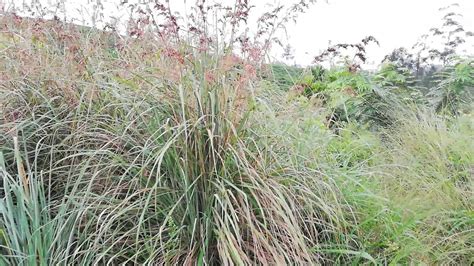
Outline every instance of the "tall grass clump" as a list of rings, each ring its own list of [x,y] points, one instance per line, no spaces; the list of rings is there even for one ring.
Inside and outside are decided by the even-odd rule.
[[[268,121],[257,129],[261,137],[273,151],[301,169],[313,169],[322,179],[338,188],[336,202],[329,197],[324,198],[326,205],[334,206],[341,212],[340,221],[345,224],[344,243],[333,241],[326,251],[334,254],[350,254],[349,261],[359,263],[363,261],[379,264],[397,263],[402,264],[472,264],[473,239],[474,233],[471,229],[473,221],[472,212],[473,150],[472,143],[472,116],[465,114],[454,118],[434,113],[430,106],[410,105],[400,102],[391,109],[393,120],[388,127],[382,126],[374,131],[367,125],[362,125],[353,120],[337,130],[330,129],[325,122],[327,111],[316,102],[303,98],[289,101],[284,95],[278,96],[275,92],[270,95],[265,94],[258,99],[265,104],[261,113],[254,115],[255,119]]]
[[[411,262],[466,264],[472,263],[472,242],[474,235],[471,229],[472,225],[472,185],[473,147],[471,142],[472,134],[472,117],[461,117],[448,121],[426,110],[418,110],[413,112],[404,112],[399,121],[396,130],[388,133],[389,144],[388,148],[390,152],[382,165],[386,170],[379,170],[384,176],[380,181],[372,180],[378,184],[379,195],[384,195],[391,209],[390,220],[393,225],[384,241],[392,246],[389,250],[384,251],[391,262]]]
[[[258,139],[249,132],[248,118],[254,105],[252,94],[259,57],[266,47],[243,42],[243,55],[236,55],[232,49],[210,45],[218,41],[208,34],[206,22],[184,37],[177,31],[174,17],[167,17],[169,25],[156,34],[147,27],[133,29],[132,38],[112,33],[104,34],[93,28],[81,28],[59,22],[23,18],[10,14],[2,18],[2,58],[1,107],[2,113],[1,138],[3,188],[1,205],[2,261],[9,264],[82,264],[125,263],[166,264],[310,264],[330,260],[331,256],[314,248],[326,243],[343,240],[344,225],[338,216],[341,211],[321,200],[326,194],[335,198],[335,188],[312,171],[305,173],[290,164],[279,164],[280,157],[260,147]],[[234,19],[239,19],[248,7],[238,0]],[[204,17],[204,8],[198,5],[195,12]]]

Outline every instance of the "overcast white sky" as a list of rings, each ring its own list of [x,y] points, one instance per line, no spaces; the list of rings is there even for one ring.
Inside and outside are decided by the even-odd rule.
[[[394,49],[402,46],[411,47],[422,34],[426,33],[431,28],[439,25],[443,14],[437,10],[452,3],[459,3],[464,17],[464,25],[467,30],[474,31],[474,0],[459,0],[455,1],[447,0],[329,0],[328,4],[321,1],[300,17],[297,24],[289,26],[290,42],[295,47],[295,61],[300,64],[307,64],[311,62],[313,56],[318,50],[327,47],[329,39],[334,44],[340,42],[357,42],[369,34],[379,39],[380,47],[372,45],[368,51],[369,59],[378,62],[388,53]],[[471,54],[473,44],[471,39]]]
[[[381,61],[383,57],[394,49],[402,46],[411,47],[421,35],[427,33],[429,29],[440,24],[443,13],[438,11],[439,8],[454,3],[460,3],[461,11],[464,16],[463,21],[466,30],[474,31],[474,0],[326,0],[320,0],[304,14],[300,15],[297,24],[288,24],[289,42],[294,49],[294,60],[287,62],[305,65],[310,64],[314,56],[327,47],[330,40],[333,44],[344,42],[349,43],[358,42],[367,35],[372,35],[380,41],[380,47],[373,45],[369,47],[368,52],[369,60],[377,64]],[[253,12],[257,14],[261,14],[268,9],[267,4],[277,2],[285,4],[293,3],[298,0],[250,0],[256,7]],[[69,11],[81,6],[98,0],[60,0],[65,2]],[[179,10],[185,1],[190,5],[194,0],[170,0],[173,7]],[[0,0],[0,4],[6,1],[20,6],[24,1],[29,2],[38,0]],[[122,0],[101,0],[107,6],[114,6]],[[473,37],[468,45],[470,54],[474,53]],[[274,51],[275,58],[280,59],[281,52]],[[213,0],[217,2],[233,2],[233,0]],[[54,0],[40,0],[40,2],[57,2]],[[112,10],[108,15],[115,15]]]

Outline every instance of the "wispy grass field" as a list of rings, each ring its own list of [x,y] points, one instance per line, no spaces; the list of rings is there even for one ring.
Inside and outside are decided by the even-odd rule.
[[[15,17],[1,17],[0,54],[0,265],[176,264],[184,265],[383,264],[440,264],[469,265],[474,263],[474,119],[469,110],[457,116],[438,114],[426,106],[399,103],[386,110],[391,120],[389,125],[377,128],[350,118],[345,104],[347,120],[336,130],[327,122],[332,112],[327,99],[295,95],[274,80],[289,78],[267,76],[262,80],[261,67],[230,53],[204,53],[190,45],[160,42],[145,35],[140,38],[127,38],[53,21],[36,21]],[[336,73],[328,91],[344,88],[347,77]],[[292,69],[290,74],[297,76],[305,73]]]

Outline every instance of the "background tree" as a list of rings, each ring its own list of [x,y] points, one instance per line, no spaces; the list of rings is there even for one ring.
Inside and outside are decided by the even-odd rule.
[[[462,44],[466,43],[467,39],[473,36],[473,33],[469,31],[466,31],[460,20],[462,18],[462,14],[455,12],[456,7],[459,8],[459,4],[454,4],[439,10],[448,12],[443,16],[442,20],[443,24],[439,27],[435,27],[430,29],[431,36],[439,36],[442,38],[443,42],[442,41],[443,46],[439,49],[429,49],[429,57],[432,61],[437,59],[441,61],[443,66],[446,66],[450,64],[456,56]]]

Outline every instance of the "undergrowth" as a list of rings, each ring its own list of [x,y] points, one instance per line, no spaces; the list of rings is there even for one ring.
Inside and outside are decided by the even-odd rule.
[[[276,69],[278,85],[270,78],[263,80],[259,77],[266,45],[245,43],[239,56],[229,47],[196,47],[199,39],[158,38],[144,29],[136,30],[133,38],[50,20],[25,19],[12,15],[1,17],[0,114],[0,263],[7,265],[174,264],[196,265],[367,264],[472,264],[474,248],[473,176],[474,172],[473,119],[468,107],[459,112],[452,100],[464,97],[460,92],[472,87],[472,63],[459,63],[439,85],[441,93],[433,105],[418,104],[410,89],[409,79],[400,78],[389,66],[375,77],[345,68],[308,71]],[[406,89],[405,100],[393,99],[394,92],[386,87]],[[287,91],[293,82],[302,86]]]

